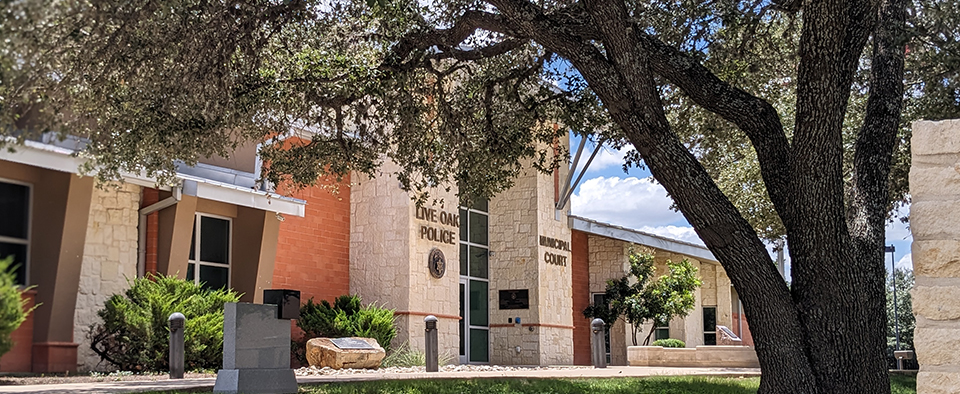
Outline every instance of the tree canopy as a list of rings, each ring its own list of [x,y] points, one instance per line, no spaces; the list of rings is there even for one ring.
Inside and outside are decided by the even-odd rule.
[[[556,167],[567,155],[550,146],[568,130],[634,149],[629,163],[646,165],[726,270],[742,298],[764,374],[760,392],[873,393],[889,391],[884,358],[883,231],[892,201],[904,201],[906,157],[904,119],[956,115],[958,110],[956,1],[858,0],[769,1],[499,0],[247,0],[65,1],[5,0],[0,18],[0,131],[20,142],[50,130],[82,136],[89,142],[83,152],[102,178],[126,171],[169,176],[178,160],[193,165],[200,156],[228,154],[238,143],[279,138],[293,128],[316,133],[311,142],[289,147],[265,143],[266,181],[309,184],[322,175],[341,176],[353,171],[375,175],[386,159],[398,163],[400,184],[413,191],[451,183],[463,194],[488,197],[507,188],[527,160],[542,170]],[[783,283],[760,239],[787,238],[793,267],[791,288]]]

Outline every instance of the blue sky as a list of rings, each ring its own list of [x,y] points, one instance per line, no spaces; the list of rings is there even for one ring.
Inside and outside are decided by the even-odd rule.
[[[619,151],[605,146],[594,160],[571,197],[571,209],[573,214],[596,220],[684,241],[702,244],[702,242],[681,214],[670,209],[672,202],[663,187],[651,179],[647,169],[630,168],[627,174],[622,170],[623,156],[629,147]],[[906,225],[896,220],[887,226],[887,244],[896,247],[895,256],[898,267],[912,268],[910,245],[912,238]],[[595,147],[588,140],[580,165],[582,167]],[[574,137],[571,142],[571,156],[575,155],[575,151],[579,145],[579,138]],[[891,256],[886,254],[886,268],[890,270]],[[901,213],[907,213],[908,207]]]

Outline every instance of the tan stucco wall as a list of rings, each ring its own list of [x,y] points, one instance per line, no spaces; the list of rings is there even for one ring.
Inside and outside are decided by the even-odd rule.
[[[703,344],[703,306],[717,306],[717,324],[730,327],[732,323],[731,288],[729,279],[722,267],[715,262],[703,262],[693,257],[618,240],[590,234],[588,238],[589,262],[589,289],[591,294],[605,292],[606,280],[619,279],[629,272],[628,252],[632,246],[638,252],[653,253],[657,276],[668,274],[667,261],[677,262],[687,259],[699,272],[703,285],[695,291],[695,307],[686,317],[676,317],[670,321],[670,337],[683,340],[690,349]],[[633,342],[632,325],[624,323],[621,318],[611,327],[611,365],[627,365],[627,349]],[[637,339],[639,344],[652,328],[652,324],[645,324]]]
[[[916,316],[914,342],[920,369],[917,379],[917,391],[924,393],[954,393],[960,385],[960,326],[960,119],[937,122],[922,121],[913,123],[912,150],[912,166],[910,174],[912,247],[915,282],[913,293],[913,311]]]
[[[129,281],[137,277],[138,217],[138,206],[140,198],[140,187],[129,184],[120,184],[94,189],[91,203],[80,276],[80,281],[74,314],[74,340],[79,344],[77,366],[78,371],[103,370],[113,367],[106,363],[98,365],[101,359],[90,349],[90,342],[88,335],[91,325],[101,322],[96,312],[103,308],[105,301],[114,294],[120,294],[129,288]]]

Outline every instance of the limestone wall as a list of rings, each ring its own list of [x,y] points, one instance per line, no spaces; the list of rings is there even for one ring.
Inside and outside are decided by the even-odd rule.
[[[924,393],[954,393],[960,385],[960,326],[960,119],[936,122],[922,121],[913,123],[912,150],[912,167],[910,173],[912,248],[915,282],[913,293],[913,311],[916,316],[914,342],[920,369],[917,382],[917,391]]]
[[[87,337],[91,325],[100,322],[96,312],[103,307],[104,303],[111,295],[121,293],[130,287],[128,281],[137,277],[138,243],[138,209],[140,197],[140,187],[132,184],[123,184],[118,188],[110,186],[102,190],[94,187],[85,242],[74,321],[74,340],[78,345],[78,371],[101,370],[113,367],[105,363],[98,365],[100,359],[90,348],[90,342]]]
[[[397,311],[398,335],[394,341],[394,347],[406,342],[414,349],[424,349],[423,319],[428,313],[439,317],[439,352],[455,355],[459,353],[458,315],[459,311],[459,265],[458,226],[418,218],[416,205],[408,193],[402,191],[396,178],[389,175],[398,169],[396,164],[387,161],[382,168],[383,174],[375,178],[358,176],[351,188],[350,291],[360,295],[365,303],[375,302]],[[457,213],[456,191],[433,190],[431,196],[442,200],[442,205],[428,205],[426,208],[453,214]],[[426,257],[434,247],[443,251],[447,263],[444,277],[437,279],[430,275]],[[453,244],[430,239],[421,233],[421,226],[449,231]]]

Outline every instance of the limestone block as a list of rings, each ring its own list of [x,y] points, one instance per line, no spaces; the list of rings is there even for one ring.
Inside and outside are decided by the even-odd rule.
[[[306,355],[309,365],[320,368],[325,367],[329,367],[334,369],[351,368],[361,369],[362,368],[378,368],[385,355],[384,349],[377,343],[376,339],[370,338],[352,338],[364,341],[374,347],[374,349],[341,349],[332,343],[331,338],[313,338],[306,343]]]
[[[912,248],[914,270],[915,276],[936,277],[960,277],[960,241],[954,240],[932,240],[928,241],[917,241],[913,243]]]
[[[937,122],[925,121],[914,122],[912,127],[913,131],[913,136],[911,139],[911,150],[913,156],[952,153],[960,152],[960,132],[960,120],[946,120]]]
[[[924,241],[938,239],[960,239],[960,227],[956,226],[956,223],[960,223],[960,209],[956,209],[960,201],[914,201],[911,207],[911,231],[915,241]]]
[[[914,343],[918,362],[923,366],[938,365],[960,365],[960,354],[956,350],[956,346],[953,346],[960,337],[960,325],[953,325],[945,327],[919,327],[915,328],[915,336]]]
[[[960,195],[960,161],[951,166],[942,166],[916,165],[912,166],[909,174],[910,184],[910,191],[912,195],[921,196],[924,200],[933,197],[954,197]]]
[[[952,394],[957,392],[957,388],[960,387],[960,372],[938,372],[920,371],[917,376],[917,392],[928,394]]]
[[[914,313],[921,315],[928,319],[935,320],[947,320],[960,319],[960,303],[956,302],[960,299],[960,288],[956,287],[938,286],[918,286],[912,291],[913,309]]]

